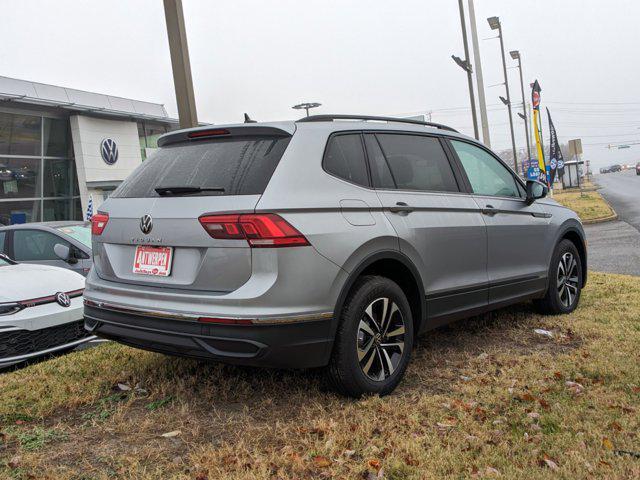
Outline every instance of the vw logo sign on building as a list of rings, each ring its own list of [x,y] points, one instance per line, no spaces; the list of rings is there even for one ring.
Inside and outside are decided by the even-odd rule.
[[[145,234],[149,234],[153,228],[153,224],[152,217],[147,214],[142,217],[141,218],[140,223],[140,227],[141,231]]]
[[[68,294],[64,292],[57,292],[55,295],[55,299],[57,303],[63,307],[69,307],[71,303],[70,298]]]
[[[110,138],[104,138],[101,143],[101,156],[104,162],[109,165],[112,165],[116,163],[118,159],[118,150],[116,142]]]

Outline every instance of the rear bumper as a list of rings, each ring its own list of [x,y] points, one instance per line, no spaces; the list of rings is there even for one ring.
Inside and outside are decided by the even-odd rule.
[[[138,348],[173,355],[245,365],[281,368],[309,368],[327,365],[333,340],[331,336],[331,318],[324,315],[300,317],[291,317],[291,321],[281,321],[277,323],[245,325],[218,325],[202,323],[188,316],[174,317],[157,312],[115,308],[111,306],[85,305],[85,328],[92,334]]]

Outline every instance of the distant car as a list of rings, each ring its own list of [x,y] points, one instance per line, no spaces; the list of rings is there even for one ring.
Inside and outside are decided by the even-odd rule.
[[[610,173],[610,168],[608,167],[602,167],[604,168],[600,168],[599,172],[601,173],[599,174],[603,174]]]
[[[82,297],[85,281],[82,276],[67,269],[41,265],[19,264],[10,260],[5,255],[0,255],[0,278],[2,285],[0,289],[0,369],[36,358],[71,349],[94,338],[83,327],[83,310]]]
[[[635,167],[636,173],[638,175],[640,175],[640,162],[638,162]]]
[[[0,227],[0,251],[15,261],[22,263],[40,264],[70,269],[86,276],[92,264],[91,255],[91,229],[88,223],[76,221],[31,223]]]
[[[609,167],[609,171],[613,173],[614,172],[618,172],[622,171],[622,167],[620,165],[616,164]]]

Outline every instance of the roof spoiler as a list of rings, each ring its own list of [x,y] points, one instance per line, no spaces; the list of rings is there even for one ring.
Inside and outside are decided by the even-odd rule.
[[[215,138],[222,138],[242,136],[267,136],[290,137],[292,134],[283,129],[271,126],[262,126],[251,124],[246,125],[223,127],[219,127],[213,125],[191,129],[172,132],[162,135],[157,142],[158,147],[163,147],[172,144],[214,139]]]

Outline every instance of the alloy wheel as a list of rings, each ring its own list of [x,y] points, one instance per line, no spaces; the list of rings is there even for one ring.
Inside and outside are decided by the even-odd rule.
[[[358,360],[363,373],[370,379],[376,381],[382,381],[391,376],[398,367],[404,353],[405,343],[405,327],[404,318],[397,304],[388,298],[384,297],[373,301],[367,306],[359,323],[357,335],[357,346]]]
[[[558,266],[557,279],[557,288],[560,301],[564,307],[569,308],[572,306],[576,299],[578,294],[579,284],[578,265],[574,256],[571,252],[567,252],[562,255]]]

